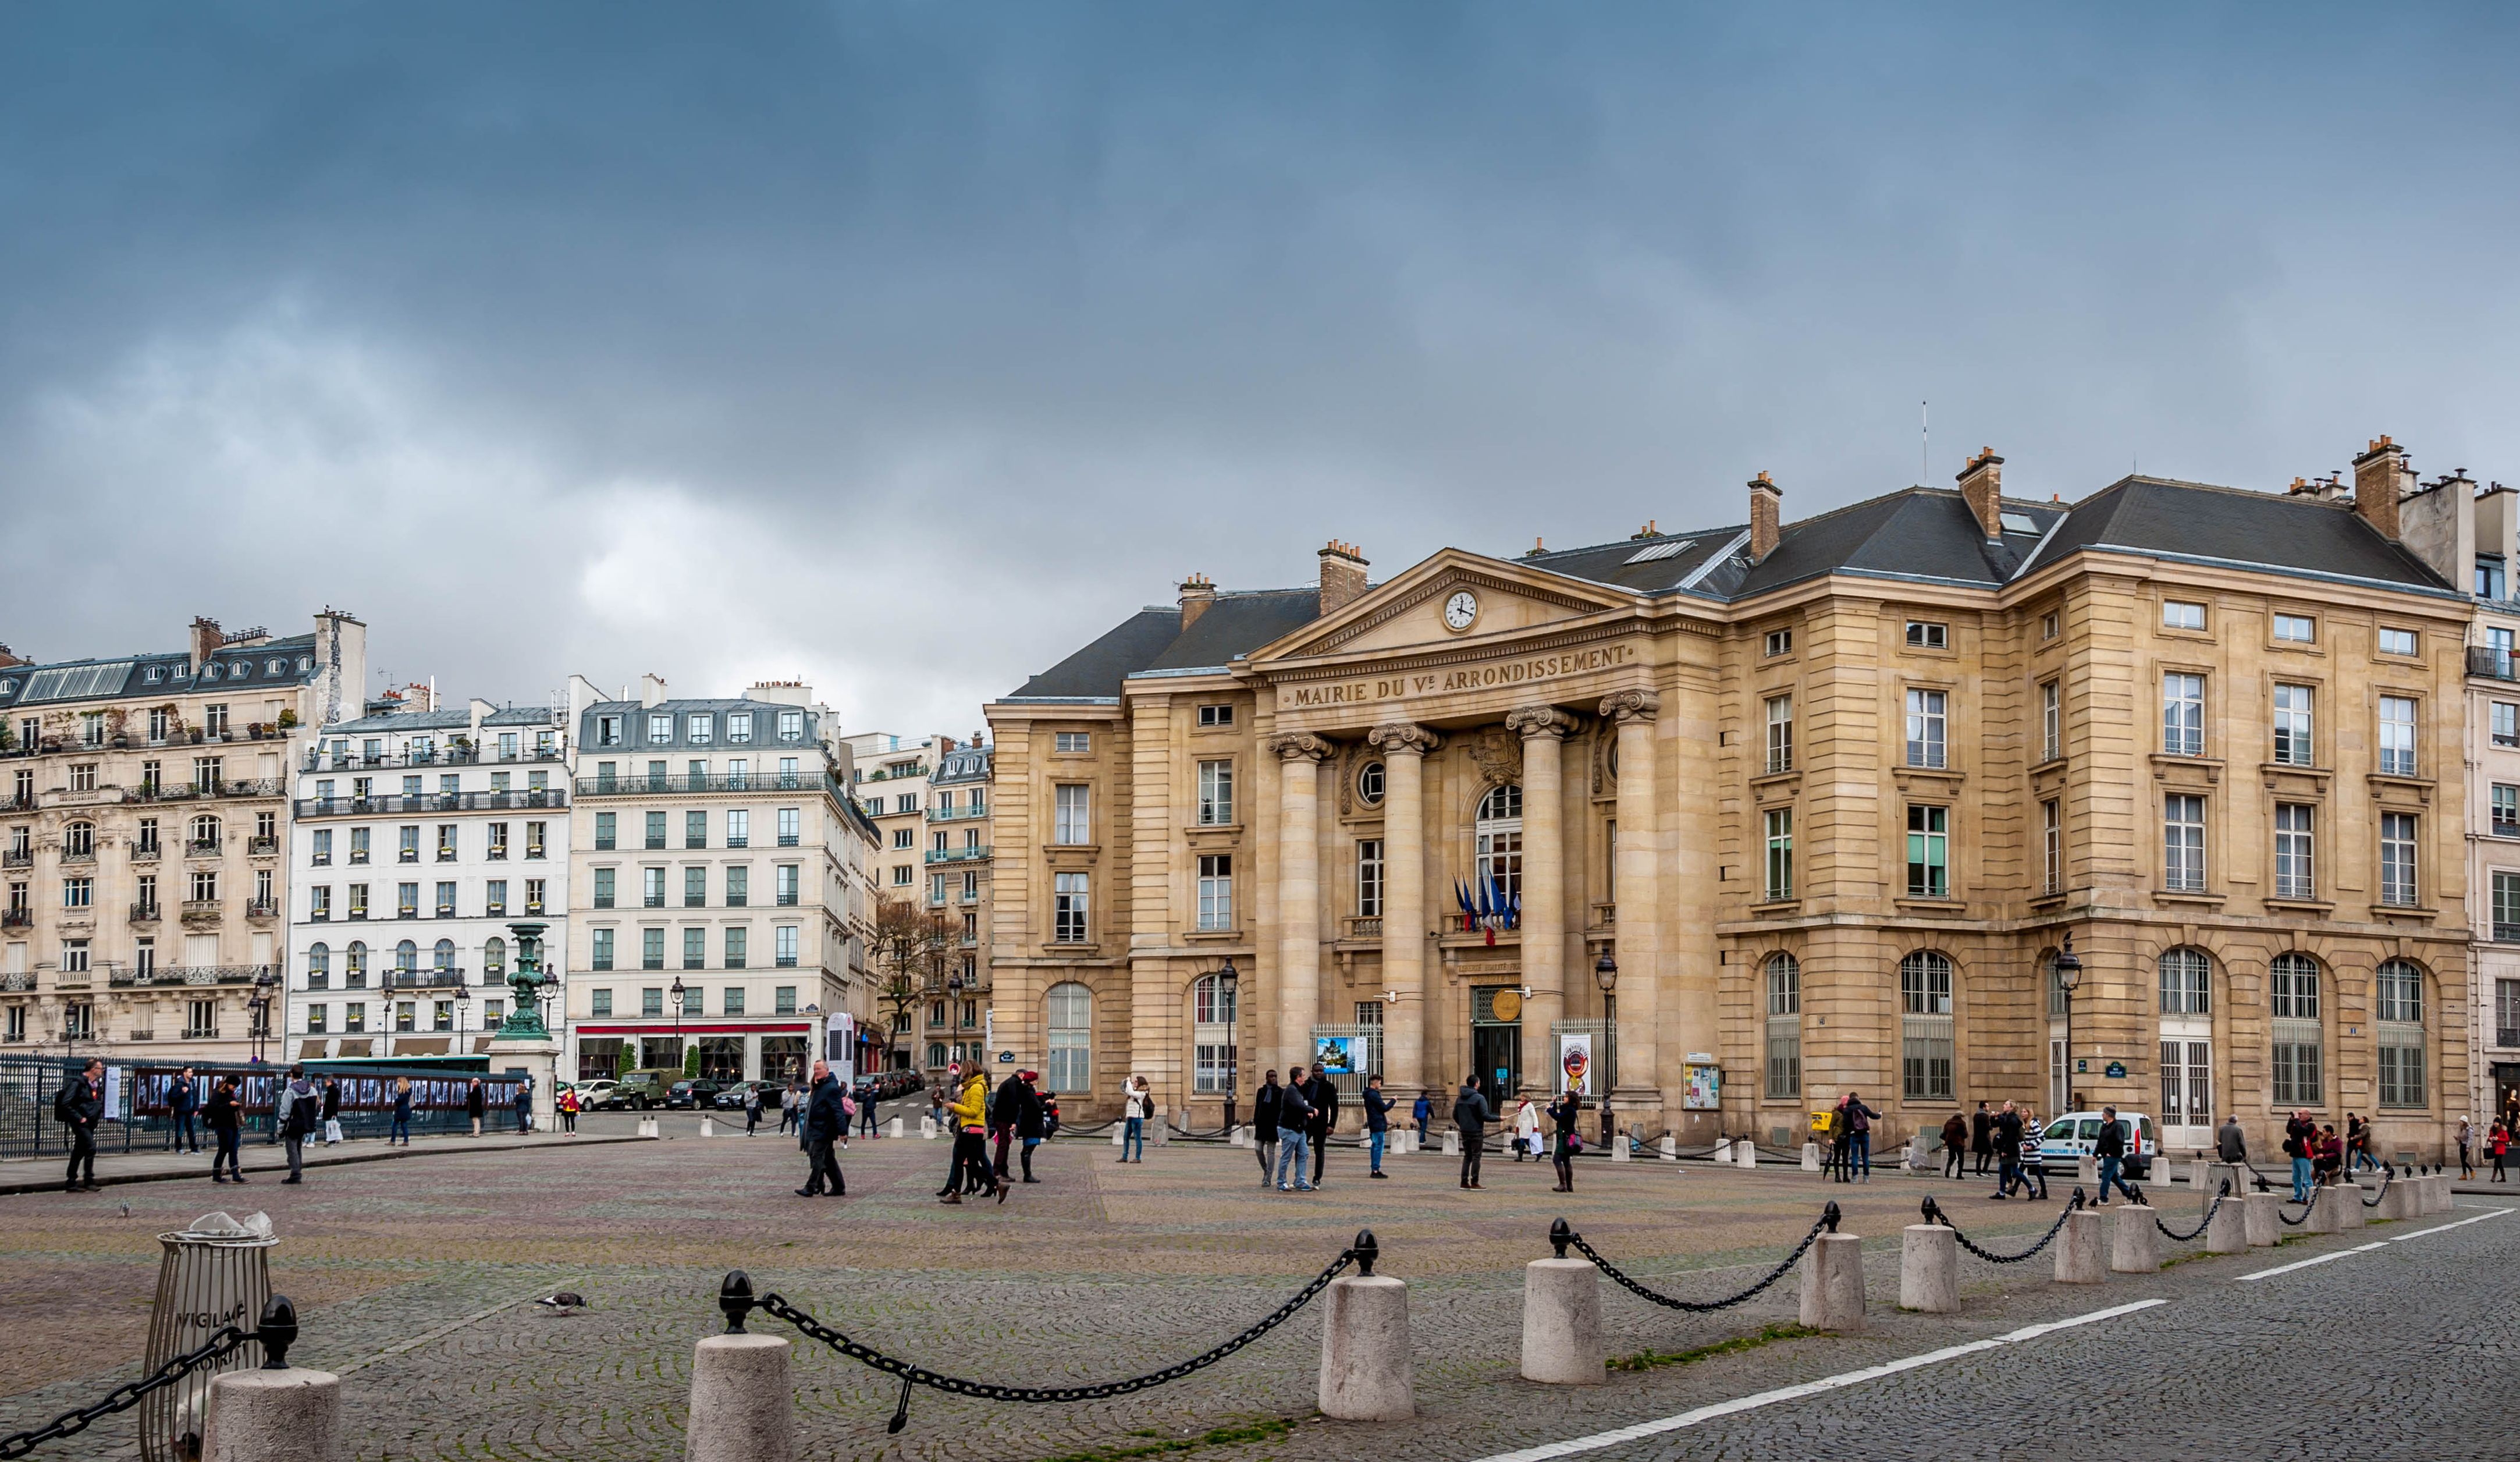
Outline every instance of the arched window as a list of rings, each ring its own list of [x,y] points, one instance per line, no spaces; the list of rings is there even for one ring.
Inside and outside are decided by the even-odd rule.
[[[2270,963],[2272,1100],[2278,1106],[2317,1106],[2321,1103],[2323,1032],[2320,1010],[2320,978],[2318,964],[2307,956],[2289,952],[2275,956]]]
[[[1798,1099],[1801,1094],[1800,990],[1798,963],[1791,954],[1779,952],[1770,957],[1764,970],[1767,1005],[1766,1045],[1766,1095],[1773,1099]]]
[[[1933,951],[1914,951],[1902,958],[1900,969],[1902,1004],[1902,1085],[1905,1098],[1921,1101],[1954,1099],[1954,967],[1947,956]]]
[[[2049,1018],[2061,1018],[2069,1014],[2070,996],[2056,968],[2059,951],[2051,947],[2042,951],[2039,964],[2045,975],[2046,1009]]]
[[[91,857],[95,850],[95,829],[92,823],[84,821],[68,823],[65,830],[64,854],[68,857]]]
[[[2207,954],[2192,948],[2179,948],[2163,952],[2158,961],[2160,1015],[2172,1017],[2202,1017],[2210,1014],[2210,988],[2211,967]]]
[[[2426,1074],[2423,976],[2418,966],[2395,959],[2382,963],[2375,973],[2375,1008],[2379,1081],[2378,1104],[2383,1107],[2420,1109],[2430,1105]]]
[[[328,987],[331,965],[331,951],[325,942],[316,942],[306,952],[307,989],[319,989]]]
[[[368,948],[363,941],[354,940],[347,947],[345,954],[345,987],[360,987],[364,986],[368,966]]]
[[[1048,1041],[1044,1073],[1049,1092],[1084,1094],[1091,1090],[1092,993],[1085,984],[1071,982],[1054,985],[1047,993]]]
[[[927,1046],[926,1065],[932,1069],[941,1069],[947,1064],[947,1052],[945,1044],[932,1042]]]
[[[442,972],[448,972],[454,970],[455,944],[450,938],[440,938],[435,943],[432,953],[433,969]]]
[[[506,972],[507,948],[504,938],[495,936],[486,939],[483,948],[483,974],[486,979],[504,977]]]
[[[1522,789],[1513,783],[1493,787],[1478,803],[1474,830],[1476,872],[1492,898],[1501,896],[1508,906],[1519,896],[1522,872]]]
[[[1379,760],[1369,760],[1359,769],[1356,786],[1359,800],[1366,806],[1377,806],[1381,804],[1385,791],[1385,764]]]
[[[417,969],[417,946],[415,941],[406,938],[396,945],[394,969],[400,972],[409,972]]]
[[[1231,1089],[1237,1062],[1237,993],[1227,988],[1221,975],[1205,975],[1194,982],[1192,992],[1194,1056],[1194,1092],[1220,1093]]]

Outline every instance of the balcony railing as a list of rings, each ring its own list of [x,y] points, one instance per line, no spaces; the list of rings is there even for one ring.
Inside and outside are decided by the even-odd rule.
[[[34,861],[34,854],[31,850],[21,852],[8,852],[0,855],[0,867],[15,869],[31,867]]]
[[[383,974],[380,987],[384,990],[453,989],[466,986],[465,970],[430,968],[414,970],[391,970]]]
[[[30,908],[12,908],[0,913],[0,928],[17,929],[30,928],[33,921]]]
[[[165,783],[145,782],[127,794],[129,800],[137,801],[173,801],[216,797],[247,798],[285,796],[286,788],[281,778],[229,780],[222,778],[200,781]]]
[[[277,853],[279,841],[276,836],[255,836],[248,839],[248,852],[252,855],[268,855]]]
[[[2469,646],[2467,650],[2467,670],[2469,674],[2508,681],[2520,680],[2520,667],[2515,667],[2515,652],[2489,647]]]
[[[185,900],[180,907],[180,918],[188,923],[214,923],[220,919],[223,905],[216,899],[200,900]]]
[[[135,902],[130,907],[129,921],[133,923],[158,923],[162,916],[162,906],[156,902]]]
[[[60,856],[60,861],[66,865],[76,865],[93,864],[96,860],[96,854],[92,846],[85,849],[65,849]]]
[[[280,911],[278,901],[272,898],[255,898],[247,903],[246,912],[248,917],[257,918],[276,918]]]
[[[930,808],[925,815],[928,822],[949,822],[973,820],[987,817],[989,809],[985,806],[975,807],[968,807]]]
[[[188,856],[218,856],[221,850],[221,840],[215,838],[187,840],[186,850]]]
[[[568,804],[565,789],[554,789],[446,794],[379,795],[362,798],[302,798],[294,800],[295,816],[313,817],[544,808],[562,808]]]
[[[985,860],[991,856],[992,847],[984,846],[944,849],[928,849],[925,854],[925,862],[932,864]]]
[[[251,984],[259,978],[267,977],[275,981],[279,978],[279,967],[270,965],[222,965],[218,966],[160,966],[148,971],[116,970],[109,975],[108,984],[119,987],[154,986],[188,986]]]
[[[135,861],[156,861],[161,856],[162,846],[156,842],[145,844],[135,840],[126,840],[126,845],[130,858]]]
[[[678,774],[636,774],[611,777],[579,777],[573,782],[578,796],[614,797],[666,796],[690,793],[768,793],[791,791],[822,792],[838,798],[843,792],[835,781],[824,774],[800,772],[791,776],[773,773],[709,775]]]
[[[522,748],[511,755],[483,747],[461,748],[449,747],[372,757],[323,750],[310,751],[301,761],[301,771],[312,772],[456,765],[559,762],[564,758],[557,746],[549,750]]]

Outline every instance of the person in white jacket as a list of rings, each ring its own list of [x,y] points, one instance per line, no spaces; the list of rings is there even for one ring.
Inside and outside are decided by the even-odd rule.
[[[1121,1163],[1143,1162],[1145,1121],[1152,1111],[1152,1096],[1146,1078],[1141,1075],[1130,1078],[1124,1085],[1124,1130]]]
[[[1528,1097],[1519,1100],[1512,1123],[1514,1138],[1515,1162],[1523,1162],[1527,1151],[1536,1161],[1539,1154],[1539,1135],[1541,1128],[1539,1113]]]

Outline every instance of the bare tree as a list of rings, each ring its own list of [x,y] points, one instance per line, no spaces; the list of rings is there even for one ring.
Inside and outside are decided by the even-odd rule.
[[[903,1016],[928,995],[942,992],[960,936],[943,913],[925,910],[907,899],[878,896],[870,946],[870,957],[882,982],[877,996],[888,1014],[887,1064],[907,1022]]]

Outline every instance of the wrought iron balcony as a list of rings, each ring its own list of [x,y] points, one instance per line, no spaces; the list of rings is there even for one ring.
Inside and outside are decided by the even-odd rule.
[[[60,861],[65,865],[82,865],[93,864],[96,860],[96,854],[92,846],[86,849],[74,850],[66,848],[60,855]]]
[[[186,924],[217,923],[222,915],[223,905],[216,899],[185,900],[181,905],[180,917]]]
[[[115,987],[166,986],[251,985],[259,978],[279,979],[279,967],[270,965],[219,965],[215,966],[160,966],[148,971],[115,970],[109,975],[108,985]]]
[[[129,856],[134,861],[157,861],[161,855],[162,845],[157,842],[143,843],[133,839],[125,842]]]
[[[387,991],[400,990],[452,989],[466,987],[465,971],[451,968],[431,968],[409,970],[393,970],[383,973],[380,988]]]
[[[984,846],[944,849],[928,849],[925,854],[925,862],[931,864],[988,860],[992,851],[991,846]]]
[[[2508,681],[2520,680],[2520,666],[2515,666],[2515,652],[2489,647],[2469,646],[2466,653],[2468,674]]]
[[[834,780],[820,772],[801,772],[791,775],[765,773],[696,775],[687,773],[640,774],[576,778],[574,785],[578,796],[605,797],[647,797],[700,793],[735,793],[820,792],[838,798],[844,792]]]
[[[248,918],[276,918],[280,911],[278,901],[271,898],[257,898],[248,902],[246,912]]]
[[[267,855],[276,854],[279,849],[279,839],[275,836],[255,836],[248,839],[248,852],[252,855]]]
[[[31,910],[26,908],[11,908],[0,912],[0,928],[19,929],[30,928],[33,921]]]
[[[967,807],[930,808],[925,815],[928,822],[946,822],[965,821],[987,818],[989,810],[986,806]]]
[[[202,857],[214,857],[220,854],[222,846],[221,840],[217,838],[186,840],[186,856]]]
[[[155,901],[136,902],[130,906],[129,922],[137,924],[144,923],[155,924],[162,919],[162,905]]]
[[[20,852],[16,851],[0,854],[0,867],[14,869],[30,868],[35,860],[32,850]]]

